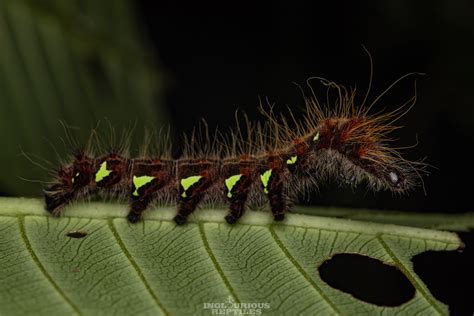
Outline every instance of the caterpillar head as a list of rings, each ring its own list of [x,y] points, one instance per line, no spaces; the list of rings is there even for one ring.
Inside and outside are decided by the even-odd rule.
[[[425,165],[419,162],[412,162],[404,159],[397,150],[389,146],[390,140],[385,135],[397,128],[386,123],[387,115],[374,117],[356,116],[348,118],[332,117],[320,121],[316,133],[311,140],[316,148],[317,153],[315,159],[321,160],[316,163],[318,171],[326,177],[331,177],[354,186],[361,182],[367,182],[372,189],[376,191],[385,189],[397,193],[407,192],[419,183],[420,173],[424,172]]]

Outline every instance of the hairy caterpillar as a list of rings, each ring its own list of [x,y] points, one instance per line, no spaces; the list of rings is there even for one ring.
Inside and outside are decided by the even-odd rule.
[[[330,178],[355,186],[364,181],[373,191],[388,190],[397,193],[404,193],[419,184],[426,165],[422,163],[405,160],[396,149],[390,147],[388,134],[398,128],[394,123],[412,107],[416,100],[416,94],[398,109],[388,113],[369,114],[371,107],[394,85],[409,74],[397,80],[368,106],[364,107],[369,90],[360,106],[355,105],[355,91],[321,78],[317,78],[331,91],[336,92],[336,100],[320,103],[314,92],[309,97],[305,96],[306,114],[300,122],[291,115],[291,120],[276,116],[271,112],[265,112],[267,122],[263,124],[250,123],[246,118],[246,129],[241,129],[238,123],[235,131],[225,135],[216,133],[212,138],[207,135],[203,141],[194,134],[186,141],[183,158],[171,159],[170,149],[161,151],[155,156],[130,158],[120,149],[95,157],[89,149],[76,150],[72,163],[66,164],[57,169],[56,179],[44,189],[46,210],[55,216],[59,216],[63,208],[73,200],[96,193],[108,196],[127,197],[129,201],[128,221],[137,222],[151,203],[177,203],[177,213],[173,220],[180,225],[186,223],[188,217],[201,204],[212,201],[223,201],[229,204],[229,210],[224,219],[230,224],[235,223],[243,214],[248,205],[268,201],[275,221],[282,221],[291,203],[300,193],[304,193]]]

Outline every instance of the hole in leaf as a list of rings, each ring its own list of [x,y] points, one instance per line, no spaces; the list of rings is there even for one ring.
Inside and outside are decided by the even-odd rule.
[[[474,315],[474,303],[472,289],[472,272],[474,265],[474,232],[468,233],[458,233],[465,245],[465,249],[450,251],[427,251],[417,255],[412,258],[415,273],[421,278],[435,298],[448,305],[452,315]]]
[[[67,233],[66,232],[66,236],[73,238],[83,238],[87,236],[87,232],[81,231],[71,231]]]
[[[350,294],[356,298],[369,303],[384,306],[398,306],[407,302],[415,296],[415,288],[402,272],[397,267],[386,264],[379,260],[370,257],[357,254],[341,253],[343,254],[337,254],[323,262],[318,269],[322,280],[331,286],[337,289]]]

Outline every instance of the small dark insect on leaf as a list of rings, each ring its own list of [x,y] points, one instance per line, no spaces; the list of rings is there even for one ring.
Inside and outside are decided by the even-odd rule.
[[[76,238],[78,239],[86,237],[88,234],[87,232],[81,231],[69,231],[71,232],[67,232],[66,235],[67,236],[71,238]]]

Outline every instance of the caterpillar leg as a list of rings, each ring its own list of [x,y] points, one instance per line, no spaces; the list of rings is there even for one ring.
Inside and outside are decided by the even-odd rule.
[[[237,198],[231,202],[229,209],[229,213],[225,216],[225,219],[228,224],[235,224],[245,211],[245,205],[247,198],[247,196],[243,197]]]
[[[270,204],[273,215],[275,221],[283,221],[285,217],[285,213],[287,208],[286,202],[283,196],[281,191],[278,193],[276,193],[271,196],[270,197]]]
[[[202,193],[198,193],[193,195],[188,198],[180,199],[178,206],[177,214],[174,218],[174,220],[178,225],[182,225],[186,223],[187,221],[188,216],[192,213],[193,213],[199,203],[202,199],[203,195]]]
[[[133,182],[131,195],[130,202],[130,210],[127,216],[128,222],[134,223],[138,222],[141,218],[141,213],[147,209],[152,200],[155,193],[164,187],[166,183],[158,178],[146,176],[136,177],[138,176],[133,176]],[[147,178],[144,180],[142,179]]]
[[[187,164],[181,167],[185,175],[187,173],[192,175],[183,176],[180,180],[180,192],[177,213],[173,220],[179,225],[183,225],[187,222],[187,218],[196,208],[203,198],[206,192],[211,186],[213,182],[213,177],[211,174],[212,170],[208,170],[211,164],[208,162],[202,162],[192,165]]]
[[[128,221],[132,223],[137,223],[141,218],[141,213],[146,210],[150,202],[150,199],[140,199],[138,200],[132,200],[130,204],[130,210],[127,216]]]
[[[269,200],[270,207],[275,221],[280,221],[284,220],[285,214],[287,207],[286,201],[283,192],[283,181],[281,172],[277,169],[270,169],[263,174],[261,178],[264,186],[264,191],[267,195]]]
[[[134,165],[131,180],[130,208],[129,214],[127,216],[128,221],[132,223],[138,222],[141,218],[142,212],[146,210],[156,194],[168,184],[172,178],[173,166],[172,162],[164,160],[147,160],[137,161]]]
[[[252,182],[249,176],[242,175],[238,175],[229,177],[225,180],[226,186],[226,194],[229,201],[230,201],[229,212],[225,217],[226,222],[229,224],[235,224],[245,211],[245,207],[250,189]]]

